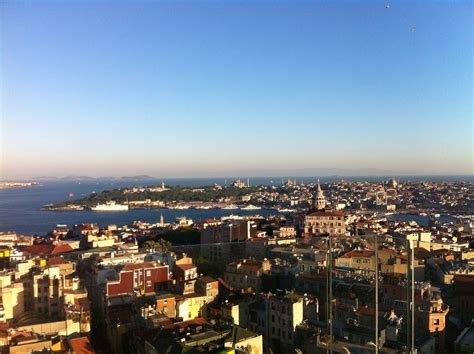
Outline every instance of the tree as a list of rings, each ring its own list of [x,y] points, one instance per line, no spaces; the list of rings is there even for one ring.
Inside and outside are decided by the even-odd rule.
[[[166,253],[171,250],[172,244],[172,243],[162,238],[161,238],[156,241],[150,240],[149,240],[144,243],[145,248],[150,248],[154,250],[162,253]]]

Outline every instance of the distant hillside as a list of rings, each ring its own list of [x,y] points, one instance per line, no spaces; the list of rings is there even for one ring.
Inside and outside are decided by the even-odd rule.
[[[120,179],[125,180],[150,180],[155,178],[147,175],[139,175],[137,176],[124,176],[120,177]]]
[[[29,178],[29,180],[40,181],[96,181],[94,180],[100,181],[123,180],[129,181],[134,180],[132,181],[147,180],[152,180],[156,178],[146,175],[129,176],[115,177],[108,177],[104,176],[100,177],[95,177],[79,175],[69,175],[64,177],[42,176],[38,176]]]
[[[57,177],[49,176],[36,176],[34,177],[28,178],[28,180],[41,181],[51,181],[58,180],[58,178]]]
[[[63,177],[62,176],[61,180],[66,181],[77,181],[92,180],[95,178],[87,176],[82,176],[71,175]]]

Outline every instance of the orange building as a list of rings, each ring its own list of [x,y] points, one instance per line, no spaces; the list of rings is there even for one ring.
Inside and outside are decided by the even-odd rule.
[[[175,318],[176,316],[176,300],[175,295],[166,293],[168,294],[164,294],[157,296],[156,305],[156,310],[157,312],[165,314],[167,317],[171,318]]]

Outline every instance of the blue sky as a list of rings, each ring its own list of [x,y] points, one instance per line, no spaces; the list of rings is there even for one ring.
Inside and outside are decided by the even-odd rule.
[[[2,93],[1,124],[2,176],[10,178],[43,175],[85,174],[94,176],[148,174],[159,177],[231,175],[268,175],[277,170],[289,173],[306,168],[381,169],[399,173],[436,174],[472,174],[472,10],[470,1],[389,1],[355,1],[21,1],[6,1],[2,2]]]

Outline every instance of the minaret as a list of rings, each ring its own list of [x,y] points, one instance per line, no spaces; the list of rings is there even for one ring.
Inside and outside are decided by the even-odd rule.
[[[164,224],[164,218],[162,213],[160,216],[160,226],[162,226],[163,228]]]
[[[318,177],[317,189],[315,203],[315,207],[317,210],[321,210],[325,209],[326,205],[326,200],[324,196],[324,194],[320,186],[319,178]]]
[[[162,181],[161,186],[162,189],[165,189],[165,185],[164,181]]]

